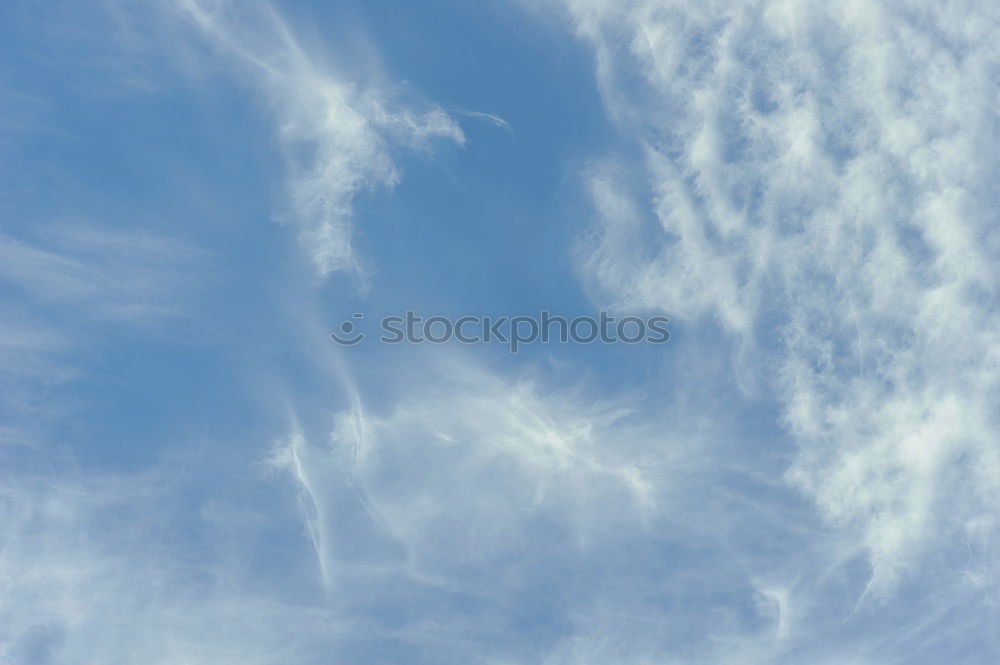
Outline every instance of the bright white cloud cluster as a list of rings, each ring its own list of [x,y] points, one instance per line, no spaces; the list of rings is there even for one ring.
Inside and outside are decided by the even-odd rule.
[[[621,304],[662,309],[681,319],[713,318],[736,338],[744,371],[767,380],[784,402],[784,420],[802,449],[789,475],[834,523],[859,527],[871,556],[874,588],[885,588],[927,548],[996,533],[1000,436],[995,407],[1000,391],[998,316],[997,156],[998,44],[992,36],[1000,26],[1000,13],[993,4],[774,1],[764,3],[566,0],[576,31],[594,47],[599,83],[611,114],[640,147],[642,188],[628,187],[612,167],[596,168],[590,186],[603,228],[586,259],[589,274]],[[641,239],[650,212],[660,227],[653,249]]]
[[[463,144],[464,136],[458,125],[440,108],[418,111],[394,103],[389,92],[370,82],[355,80],[303,46],[279,14],[264,5],[250,7],[227,2],[182,0],[175,3],[177,9],[208,37],[212,45],[235,64],[244,76],[264,95],[273,110],[289,170],[289,185],[293,222],[300,228],[302,242],[321,276],[336,271],[363,273],[363,266],[353,247],[352,205],[356,194],[376,187],[394,185],[401,176],[391,154],[394,147],[426,148],[430,140],[443,137]]]

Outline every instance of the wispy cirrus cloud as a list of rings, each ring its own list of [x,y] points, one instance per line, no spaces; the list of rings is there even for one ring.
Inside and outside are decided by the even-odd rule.
[[[800,450],[787,475],[833,524],[856,530],[870,554],[871,589],[884,593],[921,567],[925,554],[964,541],[976,550],[995,537],[1000,429],[992,406],[999,394],[997,317],[996,150],[997,43],[986,36],[1000,25],[995,7],[969,3],[919,4],[781,2],[696,4],[654,0],[629,3],[571,0],[561,4],[575,31],[594,48],[598,80],[611,116],[638,147],[640,186],[613,168],[597,168],[589,182],[601,229],[585,254],[586,272],[607,299],[664,310],[679,320],[714,320],[736,340],[741,369],[781,396],[783,422]],[[986,550],[964,566],[988,566]]]
[[[23,443],[32,440],[23,430],[30,422],[36,428],[52,410],[59,410],[53,399],[53,387],[77,376],[78,354],[97,337],[118,329],[149,330],[154,326],[189,315],[193,301],[190,297],[211,275],[207,253],[184,242],[137,230],[111,229],[90,224],[51,224],[31,234],[0,235],[0,285],[5,301],[0,310],[0,412],[11,426],[0,439]]]
[[[367,413],[360,405],[335,417],[329,442],[311,442],[297,426],[276,449],[271,463],[290,472],[303,492],[303,514],[326,583],[336,590],[333,574],[343,560],[363,556],[369,563],[384,557],[386,566],[415,566],[422,574],[447,577],[467,566],[485,572],[500,559],[508,559],[511,546],[526,554],[531,537],[526,531],[535,520],[561,520],[580,510],[580,524],[563,524],[568,530],[582,529],[566,545],[588,539],[586,524],[598,519],[600,497],[628,505],[640,524],[643,511],[652,509],[657,499],[653,477],[662,477],[672,458],[680,459],[691,452],[665,449],[654,455],[648,443],[655,435],[631,420],[627,408],[580,402],[571,395],[542,391],[530,381],[512,383],[455,356],[421,379],[424,387],[382,413]],[[545,559],[539,550],[531,555]]]
[[[347,75],[321,54],[309,51],[277,11],[267,5],[243,6],[228,2],[181,0],[167,4],[197,28],[219,55],[227,59],[246,81],[265,97],[274,114],[278,134],[287,162],[292,222],[300,229],[302,243],[320,276],[337,271],[364,275],[363,262],[354,249],[353,201],[358,194],[383,186],[392,187],[401,177],[392,152],[399,147],[424,150],[437,138],[464,144],[464,133],[449,115],[436,106],[417,111],[398,102],[390,89]]]
[[[178,296],[192,281],[187,269],[194,265],[205,267],[206,253],[185,243],[139,231],[106,229],[89,224],[55,224],[47,227],[42,238],[22,239],[0,233],[0,280],[36,305],[47,304],[75,310],[94,320],[114,320],[137,323],[179,315],[184,307]]]
[[[261,526],[258,518],[221,496],[191,512],[180,491],[185,481],[177,474],[146,473],[133,476],[88,472],[45,458],[38,468],[3,473],[0,485],[0,519],[5,529],[0,544],[0,577],[5,591],[0,596],[0,662],[38,665],[63,662],[238,663],[310,662],[318,652],[328,656],[352,629],[351,618],[337,615],[287,590],[278,593],[248,576],[244,558],[256,545],[240,538],[249,526]],[[178,541],[177,531],[192,529],[206,536]]]
[[[0,443],[0,503],[0,663],[430,663],[891,665],[986,662],[996,652],[997,436],[995,179],[996,10],[971,4],[763,2],[566,0],[553,4],[595,54],[598,85],[616,130],[615,156],[582,168],[598,222],[577,248],[593,296],[629,312],[663,310],[679,325],[670,346],[560,348],[535,367],[533,354],[497,359],[489,349],[451,346],[338,350],[327,339],[331,320],[351,306],[296,268],[285,273],[266,233],[231,244],[228,227],[215,226],[205,239],[232,253],[215,308],[194,322],[208,352],[194,355],[153,337],[154,326],[189,314],[209,256],[166,236],[76,222],[0,236]],[[93,71],[68,57],[110,65],[116,98],[90,109],[135,114],[127,145],[178,110],[147,93],[168,90],[198,98],[175,127],[102,176],[150,163],[145,204],[185,198],[149,157],[159,141],[192,135],[187,121],[201,117],[200,90],[172,87],[178,61],[233,76],[265,102],[285,158],[289,216],[318,273],[365,274],[354,218],[359,196],[399,180],[397,148],[425,150],[436,140],[463,141],[451,115],[510,129],[499,116],[401,101],[393,86],[343,68],[268,5],[184,0],[149,6],[110,2],[112,17],[89,18],[85,45],[57,51],[68,72]],[[54,390],[80,370],[85,353],[100,355],[83,389],[114,408],[38,438],[28,429],[80,392]],[[516,253],[516,242],[493,255],[499,236],[442,225],[421,249],[434,257],[439,239],[491,265]],[[508,308],[522,296],[503,285],[490,303],[454,295],[456,307]],[[457,272],[369,299],[409,298],[426,287],[447,291]],[[539,157],[525,146],[515,157],[498,154],[490,178]],[[207,158],[207,174],[222,161],[180,144],[177,164]],[[514,116],[523,137],[538,103],[533,98]],[[90,343],[125,332],[127,354]],[[575,301],[579,284],[569,278],[551,297]],[[175,207],[201,227],[206,212],[197,204]],[[574,135],[543,149],[590,150]],[[530,237],[558,255],[563,234]],[[46,106],[72,108],[42,81]],[[567,72],[573,51],[556,46],[557,70]],[[102,142],[87,119],[73,130]],[[153,446],[138,463],[120,451]],[[73,174],[94,161],[66,161]],[[63,17],[61,35],[81,30]]]
[[[276,446],[267,464],[295,483],[304,537],[315,556],[315,568],[333,607],[373,628],[355,636],[359,644],[412,650],[415,661],[445,657],[474,662],[507,663],[532,658],[551,665],[616,662],[683,663],[905,662],[922,651],[899,623],[920,622],[932,633],[967,637],[982,629],[982,622],[951,616],[968,598],[956,590],[914,595],[905,611],[856,617],[851,614],[864,583],[854,563],[866,550],[850,536],[824,527],[815,517],[814,507],[781,479],[786,454],[765,449],[767,438],[748,430],[717,401],[695,394],[714,385],[686,386],[693,394],[658,412],[632,408],[637,402],[495,373],[465,356],[438,355],[394,386],[401,396],[385,405],[330,413],[327,427],[297,423]],[[379,632],[387,618],[396,631],[391,637]]]

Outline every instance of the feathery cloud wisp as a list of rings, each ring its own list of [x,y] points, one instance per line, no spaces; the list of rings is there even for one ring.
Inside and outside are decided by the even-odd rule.
[[[419,111],[397,104],[389,93],[368,82],[354,81],[303,46],[281,16],[267,5],[242,6],[208,0],[179,0],[176,6],[267,100],[274,113],[283,150],[288,163],[288,182],[293,222],[299,227],[302,243],[320,275],[341,271],[364,275],[363,263],[354,249],[352,211],[355,196],[379,186],[393,186],[401,177],[391,153],[398,146],[425,150],[433,139],[444,138],[462,144],[465,138],[459,126],[439,107]]]

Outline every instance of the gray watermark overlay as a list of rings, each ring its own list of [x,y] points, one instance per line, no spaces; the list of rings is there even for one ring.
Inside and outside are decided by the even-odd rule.
[[[620,343],[629,344],[651,343],[662,344],[671,338],[666,326],[671,319],[664,316],[639,317],[635,316],[614,317],[602,310],[597,316],[577,316],[568,319],[543,310],[536,316],[462,316],[455,318],[440,315],[421,317],[410,309],[401,316],[388,316],[381,319],[379,341],[384,344],[442,344],[454,341],[465,344],[484,344],[499,343],[507,345],[510,353],[516,354],[526,345],[538,342],[545,344],[552,342],[586,344],[598,342],[608,344]],[[351,319],[343,321],[336,332],[330,333],[331,340],[342,346],[354,346],[369,336],[358,329],[364,317],[364,313],[354,313]]]

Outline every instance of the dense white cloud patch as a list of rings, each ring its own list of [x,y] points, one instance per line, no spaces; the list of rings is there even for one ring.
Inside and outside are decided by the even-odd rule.
[[[463,143],[465,138],[459,126],[442,109],[413,110],[393,101],[391,91],[337,69],[320,54],[314,53],[301,43],[278,13],[265,5],[248,6],[210,0],[178,0],[170,4],[202,31],[219,53],[232,60],[245,77],[264,94],[275,115],[280,138],[288,163],[292,218],[319,274],[324,275],[336,271],[363,273],[363,266],[353,247],[352,205],[357,193],[396,183],[401,175],[391,155],[395,146],[425,149],[432,139],[443,138]]]
[[[713,318],[737,340],[742,371],[766,382],[783,400],[783,421],[801,448],[787,478],[812,497],[830,522],[859,530],[870,554],[873,588],[884,591],[929,550],[965,542],[974,549],[995,539],[1000,467],[1000,435],[995,406],[1000,395],[1000,319],[997,315],[1000,243],[997,233],[1000,72],[1000,6],[973,2],[705,2],[568,0],[563,4],[578,34],[594,47],[599,82],[610,113],[638,146],[642,186],[638,188],[610,167],[595,168],[589,182],[602,225],[584,261],[596,284],[621,305],[663,309],[679,319]],[[646,214],[659,223],[650,249]],[[984,559],[977,557],[960,565],[977,567]]]

